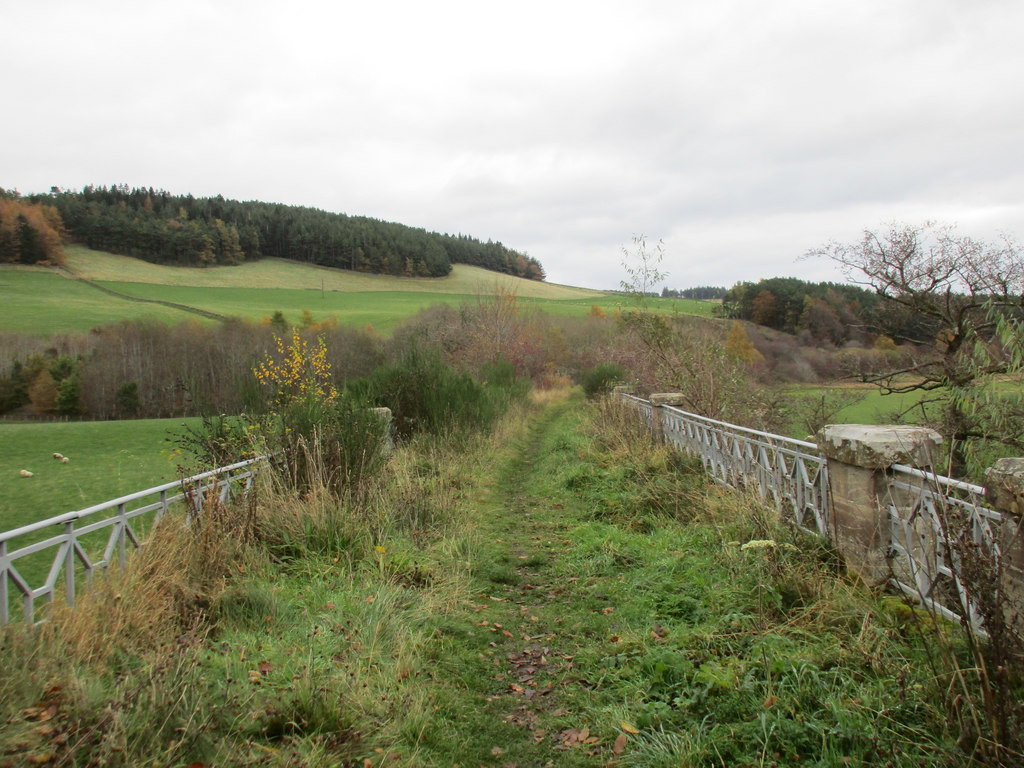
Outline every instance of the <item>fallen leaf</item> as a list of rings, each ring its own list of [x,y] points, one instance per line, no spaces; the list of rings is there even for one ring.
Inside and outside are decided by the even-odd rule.
[[[768,697],[764,702],[762,706],[766,709],[771,708],[778,700],[778,696],[773,696]]]
[[[622,730],[628,733],[636,735],[640,733],[639,729],[634,725],[626,721],[621,721],[620,726]]]
[[[262,661],[258,664],[258,668],[260,675],[265,676],[269,675],[272,669],[272,664],[266,661]]]
[[[626,746],[628,738],[626,733],[620,733],[615,740],[612,748],[612,752],[617,755],[622,753]]]
[[[383,546],[378,545],[374,547],[375,551],[382,554],[386,553],[387,549]]]

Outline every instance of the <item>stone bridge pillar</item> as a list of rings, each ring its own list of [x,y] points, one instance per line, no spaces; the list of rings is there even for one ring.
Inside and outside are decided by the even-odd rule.
[[[659,442],[665,442],[667,438],[665,427],[664,412],[664,406],[682,406],[685,402],[685,398],[683,394],[679,393],[660,393],[650,395],[649,400],[652,406],[652,421],[651,426],[654,439]]]
[[[393,417],[392,410],[387,407],[374,407],[369,409],[381,422],[384,429],[382,451],[384,456],[390,456],[394,451],[395,446],[393,432]]]
[[[887,486],[887,472],[892,465],[899,464],[925,469],[931,466],[942,438],[936,431],[927,428],[910,426],[830,425],[817,432],[816,439],[820,450],[826,458],[829,481],[829,499],[833,540],[849,568],[870,584],[883,584],[890,576],[889,548],[891,539],[888,511],[888,504],[893,498]]]
[[[1002,586],[1008,620],[1016,623],[1020,631],[1024,631],[1024,523],[1024,458],[1004,458],[996,461],[994,465],[986,470],[986,501],[989,506],[1003,515],[1002,525],[997,534],[1003,559],[1001,574]]]

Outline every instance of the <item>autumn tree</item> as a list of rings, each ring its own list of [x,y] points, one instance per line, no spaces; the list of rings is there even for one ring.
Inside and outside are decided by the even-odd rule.
[[[733,321],[724,343],[724,348],[727,355],[733,359],[752,365],[764,361],[764,357],[757,349],[751,340],[742,324],[738,321]]]
[[[14,197],[0,197],[0,263],[34,264],[44,262],[60,265],[64,263],[63,242],[65,238],[64,228],[59,213],[51,206],[30,202]]]
[[[921,226],[893,223],[878,231],[866,230],[860,242],[848,243],[831,242],[808,253],[835,260],[851,281],[871,288],[880,298],[917,317],[916,329],[901,339],[932,349],[930,355],[907,366],[862,374],[862,378],[880,387],[884,393],[927,392],[925,400],[940,406],[942,417],[940,427],[950,445],[950,475],[961,475],[967,467],[970,445],[975,441],[996,441],[1020,451],[1024,446],[1020,430],[996,428],[986,412],[1008,401],[989,397],[995,377],[1014,372],[1012,349],[1024,306],[1024,257],[1018,244],[1007,235],[992,244],[958,234],[953,226],[927,222]],[[971,406],[983,400],[988,402],[988,409]]]

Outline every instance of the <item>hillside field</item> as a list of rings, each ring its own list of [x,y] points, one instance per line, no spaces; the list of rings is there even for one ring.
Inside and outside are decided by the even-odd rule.
[[[161,301],[258,322],[280,310],[290,322],[297,323],[306,309],[319,321],[331,318],[342,324],[357,327],[370,326],[386,334],[406,318],[435,303],[460,304],[498,293],[513,293],[523,305],[562,316],[584,316],[597,306],[608,315],[630,305],[627,296],[526,280],[459,264],[448,277],[435,279],[394,277],[356,273],[273,259],[233,267],[193,268],[164,266],[71,245],[68,250],[68,271],[124,296],[115,296],[49,269],[38,267],[4,267],[0,272],[0,330],[38,335],[87,331],[97,326],[129,319],[144,318],[170,323],[188,319],[213,322],[185,310],[151,302]],[[649,307],[662,312],[710,316],[713,303],[679,299],[650,299]]]

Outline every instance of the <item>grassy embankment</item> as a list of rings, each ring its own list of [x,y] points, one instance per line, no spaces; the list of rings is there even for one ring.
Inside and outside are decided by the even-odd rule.
[[[148,300],[142,302],[116,297],[39,267],[4,267],[0,272],[0,329],[36,335],[86,331],[98,325],[145,316],[165,323],[191,319],[214,322],[183,310],[149,302],[154,300],[174,303],[223,315],[258,321],[280,310],[290,322],[298,323],[305,309],[318,321],[333,318],[341,324],[357,327],[371,326],[387,334],[399,323],[427,306],[439,303],[458,304],[502,292],[515,293],[523,306],[567,316],[584,316],[596,306],[609,315],[627,303],[624,297],[580,288],[530,281],[459,264],[448,277],[435,279],[371,275],[271,259],[235,267],[193,268],[169,267],[74,246],[67,248],[68,271],[127,297]],[[653,298],[650,305],[659,311],[710,315],[711,303]]]
[[[146,550],[124,580],[95,589],[96,602],[68,618],[56,617],[30,646],[16,631],[7,635],[0,681],[0,749],[37,763],[44,760],[108,765],[507,766],[851,765],[934,766],[963,762],[937,697],[951,680],[921,648],[921,619],[894,600],[880,599],[841,576],[832,553],[818,542],[776,525],[769,510],[706,485],[697,470],[644,440],[636,419],[550,395],[527,414],[507,419],[493,437],[464,440],[461,451],[416,442],[401,449],[369,502],[339,510],[324,499],[269,499],[260,512],[264,541],[243,548],[235,536],[201,538],[204,557],[175,563],[173,576],[162,576],[159,547]],[[175,599],[160,601],[161,583]]]

